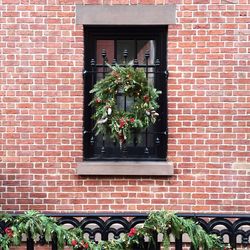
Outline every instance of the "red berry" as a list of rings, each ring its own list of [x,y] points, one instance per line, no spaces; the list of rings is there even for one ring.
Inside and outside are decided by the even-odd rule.
[[[136,228],[132,228],[128,234],[129,237],[133,237],[136,233],[137,232]]]
[[[6,227],[8,228],[5,228],[5,232],[11,239],[13,236],[13,231],[10,227]]]
[[[126,123],[126,122],[122,117],[119,121],[119,128],[123,128]]]
[[[71,243],[72,246],[76,246],[78,244],[76,240],[72,240]]]

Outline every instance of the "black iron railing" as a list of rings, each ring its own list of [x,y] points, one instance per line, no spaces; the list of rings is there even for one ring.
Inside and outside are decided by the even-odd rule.
[[[138,59],[131,60],[130,63],[134,68],[142,68],[145,72],[147,78],[150,83],[163,92],[159,99],[160,108],[156,111],[159,113],[159,118],[157,122],[144,131],[139,135],[135,134],[132,143],[125,143],[121,149],[118,142],[110,138],[106,134],[95,136],[95,130],[93,132],[94,122],[89,119],[95,111],[85,104],[85,125],[83,133],[84,134],[85,150],[85,158],[89,160],[136,160],[140,159],[151,160],[166,160],[166,143],[167,139],[166,124],[166,108],[165,83],[168,75],[162,67],[160,60],[156,58],[152,63],[150,60],[150,55],[149,51],[146,51],[144,57],[144,62],[138,62]],[[111,71],[107,63],[107,62],[114,66],[119,63],[120,66],[128,66],[128,50],[123,50],[123,58],[122,62],[118,62],[114,59],[109,60],[105,49],[103,49],[101,54],[102,62],[97,63],[95,59],[91,59],[89,69],[84,69],[83,73],[85,80],[85,87],[89,92],[89,86],[93,87],[97,81],[105,77],[106,74]],[[131,100],[127,99],[124,93],[117,93],[117,101],[119,108],[125,111],[129,108]],[[85,97],[88,103],[91,99],[87,100],[89,97],[89,93]]]
[[[106,240],[113,238],[115,239],[119,238],[121,234],[129,232],[130,229],[144,222],[147,218],[147,214],[129,213],[122,213],[118,214],[112,213],[99,213],[95,214],[85,213],[80,213],[78,214],[46,214],[49,216],[56,218],[59,225],[69,225],[72,227],[80,227],[88,238],[95,241]],[[177,214],[180,216],[186,218],[192,218],[198,223],[209,233],[214,233],[220,236],[223,241],[230,244],[233,249],[250,249],[250,215],[242,214],[237,214],[233,215],[227,214]],[[184,235],[179,239],[173,239],[172,242],[173,249],[181,250],[184,249],[194,249],[185,235]],[[149,249],[154,250],[161,250],[161,238],[155,233],[155,240],[156,244],[151,244]],[[35,242],[28,236],[26,243],[26,250],[34,250]],[[55,237],[51,244],[52,250],[57,250],[57,243]],[[5,224],[0,222],[0,234],[4,234]],[[145,239],[144,247],[139,249],[148,249],[147,243]],[[38,244],[44,244],[44,240],[41,238]]]

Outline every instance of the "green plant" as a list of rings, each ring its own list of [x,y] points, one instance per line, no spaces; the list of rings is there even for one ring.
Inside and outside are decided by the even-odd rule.
[[[151,212],[142,226],[136,228],[132,228],[128,233],[116,240],[100,241],[97,243],[84,238],[83,232],[80,228],[66,229],[61,225],[58,225],[54,219],[35,211],[29,211],[23,214],[13,217],[7,214],[2,214],[0,217],[0,221],[6,222],[9,226],[5,228],[5,233],[0,238],[0,247],[4,250],[9,250],[9,247],[13,245],[21,245],[22,236],[25,235],[36,241],[39,236],[43,236],[48,244],[52,240],[52,236],[57,238],[58,249],[63,249],[65,245],[71,246],[73,250],[83,249],[96,250],[122,250],[133,249],[133,247],[141,244],[145,236],[149,238],[150,244],[155,244],[153,237],[154,233],[161,233],[163,236],[163,244],[164,250],[168,250],[170,245],[170,233],[174,235],[177,239],[184,233],[188,234],[193,244],[194,248],[198,250],[200,246],[204,250],[226,249],[224,245],[216,235],[210,235],[205,232],[202,227],[190,219],[185,219],[173,213],[165,211],[161,211]]]
[[[4,235],[4,237],[8,234],[8,241],[4,241],[5,249],[8,249],[6,245],[20,245],[23,235],[29,237],[35,241],[40,237],[38,236],[43,236],[46,242],[49,243],[51,240],[52,234],[56,236],[58,240],[58,246],[61,250],[64,245],[64,242],[67,238],[69,234],[67,230],[62,227],[57,225],[56,221],[52,218],[44,215],[36,211],[31,210],[15,217],[11,217],[10,215],[6,214],[1,215],[0,219],[6,222],[12,226],[7,228],[11,233]]]

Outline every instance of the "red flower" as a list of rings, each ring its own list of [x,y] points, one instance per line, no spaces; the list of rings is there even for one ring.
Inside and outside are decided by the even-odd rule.
[[[123,128],[125,126],[126,122],[122,117],[119,121],[119,128]]]
[[[5,228],[5,232],[8,236],[8,237],[12,238],[13,236],[13,231],[10,227],[6,227],[8,228]]]
[[[135,119],[134,118],[130,118],[130,122],[133,123],[134,123]]]
[[[132,228],[128,234],[129,237],[133,237],[136,233],[137,232],[136,228]]]
[[[74,238],[71,242],[72,247],[73,246],[76,246],[78,244],[76,240]]]
[[[145,102],[149,102],[150,99],[148,95],[146,95],[143,97]]]

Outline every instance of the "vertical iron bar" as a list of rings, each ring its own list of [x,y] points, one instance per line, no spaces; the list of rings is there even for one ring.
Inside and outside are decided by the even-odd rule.
[[[105,67],[107,59],[106,54],[106,50],[104,49],[102,49],[102,54],[103,64],[102,62],[103,66],[103,69],[102,67],[103,71],[103,79],[105,76],[105,71],[106,65]]]
[[[128,51],[125,49],[123,53],[125,65],[127,64]],[[126,104],[127,106],[126,100],[126,96],[124,93],[124,110],[126,113]]]
[[[134,48],[135,46],[134,53],[134,58],[137,58],[137,52],[138,48],[137,44],[137,40],[134,40]]]
[[[91,59],[90,63],[91,67],[91,87],[93,88],[95,81],[95,74],[97,74],[96,69],[96,64],[94,59]],[[93,146],[94,146],[94,136],[92,132],[91,131],[90,145]],[[94,122],[92,118],[91,120],[91,128],[95,127],[94,126]],[[93,111],[92,112],[93,114]]]
[[[26,249],[29,250],[34,250],[34,241],[31,236],[31,234],[29,231],[27,234]]]
[[[115,38],[114,43],[114,59],[117,61],[118,60],[117,55],[117,41]],[[118,63],[119,63],[119,62],[118,61]]]
[[[178,250],[182,250],[182,243],[183,245],[182,238],[182,234],[179,239],[175,239],[175,249]]]
[[[103,156],[105,153],[105,136],[103,133],[102,138],[102,142],[101,155]]]
[[[57,237],[54,233],[52,236],[52,250],[57,250],[58,249],[57,244]]]
[[[125,142],[122,146],[122,155],[123,157],[127,157],[127,147]]]
[[[127,152],[126,141],[122,146],[122,153],[123,157],[126,157],[127,156]],[[125,67],[126,67],[128,54],[128,50],[126,48],[123,53]],[[124,110],[126,113],[127,107],[126,109],[127,103],[127,99],[125,93],[123,93],[124,103]]]
[[[127,63],[128,51],[126,48],[123,52],[124,62],[125,66]]]
[[[116,57],[114,59],[113,57],[112,66],[115,66],[117,64],[116,55],[117,54],[113,55]],[[114,147],[116,147],[117,143],[117,142],[114,138],[113,143]],[[116,39],[115,41],[115,46],[116,44]],[[116,51],[116,48],[115,49]],[[116,96],[116,98],[117,98],[117,97]]]
[[[89,237],[90,242],[91,241],[95,241],[95,235],[94,234],[90,234]]]
[[[91,87],[93,87],[95,80],[95,65],[96,67],[95,59],[91,59],[90,63],[91,65],[91,71],[92,75],[91,82]]]
[[[242,239],[242,243],[243,247],[247,248],[247,247],[249,243],[248,237],[247,236],[243,236]]]
[[[106,63],[107,59],[106,54],[106,50],[104,49],[102,49],[102,57],[103,61],[102,66],[102,70],[103,78],[105,78],[106,68]],[[105,153],[105,136],[103,133],[102,138],[102,143],[101,154],[104,155]]]
[[[154,71],[154,86],[157,87],[156,84],[157,84],[156,79],[158,78],[156,78],[158,73],[160,64],[160,60],[158,59],[155,60]],[[156,156],[160,155],[159,154],[160,147],[159,147],[161,142],[159,137],[159,133],[156,133],[155,143],[156,145]],[[159,128],[158,128],[155,130],[159,132]]]
[[[158,133],[156,133],[156,137],[155,142],[156,146],[158,147],[160,143],[160,139],[159,138]]]
[[[190,250],[195,250],[194,246],[191,242],[190,246]]]
[[[115,66],[117,63],[116,59],[114,58],[112,62],[112,66]]]
[[[148,129],[146,129],[145,134],[145,147],[144,154],[148,155],[149,154],[148,143]],[[145,57],[146,69],[146,77],[148,81],[148,62],[150,55],[148,49],[145,53]]]
[[[233,236],[232,234],[229,240],[229,242],[232,248],[235,249],[236,249],[237,245],[236,236],[234,233]]]
[[[148,62],[150,55],[149,51],[148,50],[145,52],[145,56],[146,70],[146,77],[148,80]]]
[[[113,57],[112,64],[110,65],[115,66],[117,64],[117,60],[114,58]],[[116,147],[117,142],[114,138],[113,143],[114,147]]]
[[[158,242],[158,234],[157,232],[153,232],[153,243],[152,241],[150,245],[150,243],[149,241],[150,246],[149,244],[148,248],[146,249],[151,250],[160,250],[161,248],[161,244],[162,243]]]
[[[137,137],[135,132],[134,135],[133,143],[135,147],[137,146],[138,142]],[[139,63],[138,64],[138,60],[139,59],[135,58],[133,64],[134,69],[136,69],[137,68]],[[133,101],[135,102],[135,96]]]
[[[109,237],[109,233],[108,230],[103,229],[103,231],[101,233],[101,240],[107,241]],[[114,236],[114,238],[115,238],[115,237]]]
[[[133,65],[134,63],[134,67],[135,69],[138,65],[138,59],[136,58],[135,57],[134,61]]]

